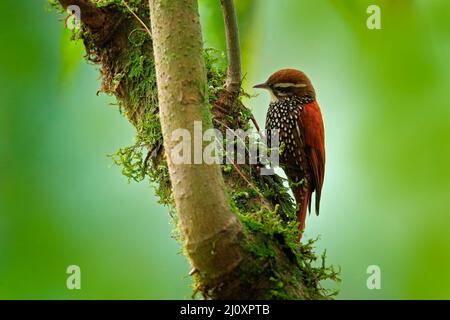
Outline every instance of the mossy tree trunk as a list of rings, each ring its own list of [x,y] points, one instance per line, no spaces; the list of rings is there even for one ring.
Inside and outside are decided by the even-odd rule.
[[[214,67],[202,46],[202,37],[196,0],[150,0],[134,1],[131,7],[118,0],[57,0],[62,9],[74,4],[81,7],[82,29],[73,36],[84,41],[88,60],[101,66],[102,82],[101,91],[115,96],[122,112],[137,130],[136,145],[119,150],[116,160],[123,165],[123,172],[131,179],[140,181],[147,177],[155,184],[161,203],[170,206],[175,205],[184,248],[194,268],[195,291],[209,299],[318,299],[330,297],[320,284],[322,279],[336,279],[337,274],[325,265],[313,266],[318,257],[312,251],[312,241],[302,245],[297,242],[298,230],[295,217],[297,209],[281,179],[276,176],[260,176],[255,165],[180,165],[173,162],[169,151],[178,143],[170,138],[174,129],[186,129],[194,136],[194,121],[202,121],[203,131],[214,125],[223,132],[226,128],[248,129],[252,114],[240,103],[238,88],[241,62],[235,60],[225,80],[225,72]],[[221,0],[225,22],[235,29],[226,35],[230,53],[235,55],[240,46],[236,34],[234,11],[230,0]],[[150,36],[143,27],[142,23],[152,28]],[[48,0],[54,5],[56,0]],[[165,145],[161,149],[161,139]]]

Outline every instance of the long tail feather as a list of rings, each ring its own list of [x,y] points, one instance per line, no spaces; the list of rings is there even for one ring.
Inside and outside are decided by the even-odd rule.
[[[306,219],[308,207],[310,207],[311,197],[311,192],[307,190],[305,191],[303,187],[301,186],[294,189],[294,195],[296,199],[299,209],[297,213],[297,217],[299,225],[299,234],[298,241],[300,242],[301,239],[306,225]]]

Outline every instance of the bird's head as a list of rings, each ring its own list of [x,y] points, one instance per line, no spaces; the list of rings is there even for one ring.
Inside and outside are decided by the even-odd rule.
[[[292,69],[283,69],[278,71],[271,75],[267,81],[261,84],[254,86],[254,88],[266,89],[270,92],[272,97],[272,101],[275,102],[281,99],[288,97],[296,96],[301,97],[309,96],[310,98],[315,99],[315,91],[308,77],[302,72],[298,70]]]

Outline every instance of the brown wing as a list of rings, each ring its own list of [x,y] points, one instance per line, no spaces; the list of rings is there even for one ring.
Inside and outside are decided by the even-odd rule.
[[[319,106],[315,100],[314,102],[304,105],[303,110],[300,115],[300,118],[303,131],[305,151],[309,161],[310,167],[312,171],[313,185],[311,192],[316,191],[316,200],[315,207],[317,216],[319,214],[321,193],[324,180],[325,168],[325,156],[324,133],[324,127],[321,112]]]

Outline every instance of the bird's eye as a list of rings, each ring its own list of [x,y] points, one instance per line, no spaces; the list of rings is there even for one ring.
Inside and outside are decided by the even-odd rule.
[[[284,94],[289,92],[290,90],[290,88],[288,87],[277,87],[275,90],[280,93]]]

